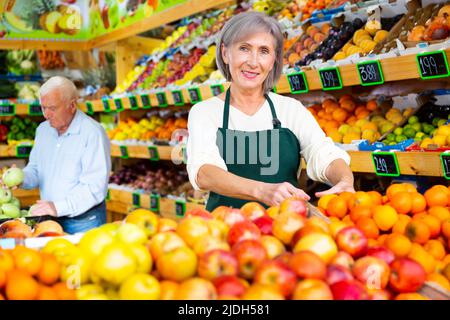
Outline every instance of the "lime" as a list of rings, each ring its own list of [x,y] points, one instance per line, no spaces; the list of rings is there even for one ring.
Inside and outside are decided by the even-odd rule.
[[[407,137],[408,138],[412,138],[416,135],[416,131],[412,128],[408,128],[404,130],[403,131],[403,135]]]
[[[404,135],[398,135],[395,140],[397,142],[401,142],[407,140],[407,137]]]
[[[432,124],[433,126],[437,126],[437,124],[440,119],[440,118],[435,117],[434,119],[433,117]]]
[[[401,128],[397,128],[394,130],[394,134],[398,136],[401,135],[402,135],[403,131],[403,129]]]
[[[411,124],[411,125],[419,122],[419,120],[417,116],[412,116],[408,119],[408,123]]]
[[[425,133],[421,132],[417,132],[415,136],[416,139],[423,139],[425,137]]]
[[[412,125],[408,124],[407,124],[403,127],[403,131],[408,130],[412,128]]]
[[[386,139],[381,141],[384,145],[388,145],[390,141]]]
[[[437,127],[439,127],[445,125],[445,123],[448,121],[444,119],[440,119],[437,123]]]
[[[420,123],[415,123],[411,125],[412,129],[413,129],[417,132],[423,131],[422,130],[422,124]]]
[[[430,132],[434,130],[434,126],[427,123],[426,122],[423,126],[423,129],[424,133],[429,134],[430,134]]]
[[[386,140],[390,141],[388,142],[395,141],[395,139],[396,135],[394,133],[390,133],[386,136]]]
[[[389,145],[392,145],[390,146],[395,145],[398,143],[394,142],[390,142]]]

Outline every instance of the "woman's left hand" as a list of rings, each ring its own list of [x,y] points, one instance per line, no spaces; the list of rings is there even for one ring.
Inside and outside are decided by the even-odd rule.
[[[343,192],[350,192],[354,193],[355,192],[353,184],[346,181],[341,181],[329,189],[324,191],[315,193],[315,196],[319,198],[325,195],[332,194],[339,194]]]

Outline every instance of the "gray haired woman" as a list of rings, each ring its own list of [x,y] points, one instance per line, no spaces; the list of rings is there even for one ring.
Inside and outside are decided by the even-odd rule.
[[[286,198],[297,197],[309,200],[309,196],[299,188],[298,177],[301,155],[306,159],[308,176],[313,179],[333,185],[329,190],[315,194],[316,196],[347,191],[354,192],[352,173],[348,165],[350,160],[348,154],[334,145],[331,139],[326,137],[314,118],[300,102],[294,99],[270,92],[282,73],[283,47],[283,38],[281,28],[276,20],[262,13],[254,12],[246,12],[235,16],[225,25],[218,40],[216,58],[218,67],[231,85],[229,89],[220,95],[201,102],[192,107],[188,122],[189,138],[187,148],[188,163],[187,168],[192,185],[198,190],[210,191],[207,207],[210,211],[219,206],[241,207],[248,200],[256,201],[267,207],[278,205]]]

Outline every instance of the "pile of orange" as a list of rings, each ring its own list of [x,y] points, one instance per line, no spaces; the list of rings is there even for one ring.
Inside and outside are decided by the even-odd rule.
[[[9,300],[75,300],[75,291],[68,288],[65,283],[60,282],[60,277],[61,267],[59,263],[53,255],[38,252],[38,251],[22,246],[17,246],[11,250],[6,250],[0,249],[0,300],[8,299]]]
[[[338,195],[326,195],[319,199],[318,207],[325,215],[329,216],[331,221],[330,228],[335,235],[341,228],[351,225],[359,228],[369,240],[369,246],[384,246],[391,250],[397,257],[408,257],[422,265],[428,275],[428,280],[436,282],[450,291],[450,188],[442,185],[436,185],[429,189],[423,194],[419,193],[411,183],[391,184],[387,189],[385,196],[375,191],[364,192],[360,191],[353,193],[345,192]]]

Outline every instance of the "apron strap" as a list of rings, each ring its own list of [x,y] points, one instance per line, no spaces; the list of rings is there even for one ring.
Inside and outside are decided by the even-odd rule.
[[[278,120],[274,105],[268,94],[265,94],[265,97],[269,104],[271,111],[273,119],[272,122],[275,130],[276,129],[280,129],[281,127],[281,122]]]

